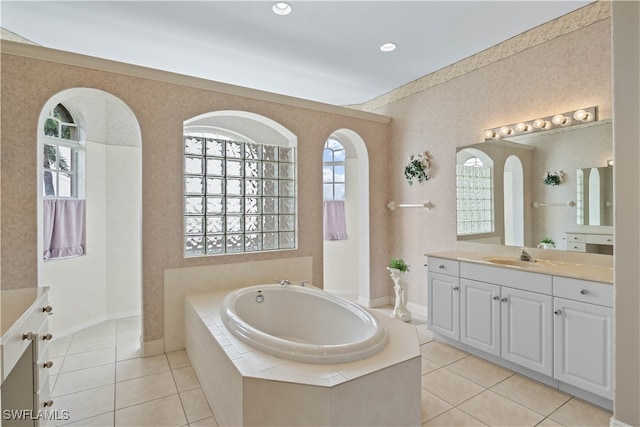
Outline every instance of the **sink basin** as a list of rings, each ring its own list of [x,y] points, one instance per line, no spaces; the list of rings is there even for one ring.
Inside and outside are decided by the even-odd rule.
[[[541,259],[533,261],[521,261],[516,259],[504,257],[485,257],[484,260],[490,263],[495,264],[518,267],[523,268],[540,268],[546,266],[551,266],[555,265],[553,262]]]

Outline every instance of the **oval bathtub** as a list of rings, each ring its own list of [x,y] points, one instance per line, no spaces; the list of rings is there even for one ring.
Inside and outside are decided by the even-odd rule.
[[[258,285],[239,289],[229,293],[222,302],[221,318],[225,326],[237,337],[249,345],[272,355],[292,360],[308,363],[342,363],[355,361],[374,355],[385,347],[387,340],[386,330],[373,315],[356,304],[313,287],[270,285]]]

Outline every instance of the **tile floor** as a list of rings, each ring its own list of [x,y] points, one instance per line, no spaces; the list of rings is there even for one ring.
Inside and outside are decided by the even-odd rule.
[[[217,426],[186,353],[182,351],[146,358],[139,358],[137,349],[141,321],[137,317],[104,322],[61,339],[54,339],[49,350],[54,366],[51,373],[52,397],[58,410],[67,409],[72,418],[57,425],[83,426]],[[423,319],[417,318],[412,321],[416,326],[420,338],[422,359],[422,422],[427,426],[608,426],[611,413],[432,339]],[[389,315],[391,310],[385,307],[381,312]]]

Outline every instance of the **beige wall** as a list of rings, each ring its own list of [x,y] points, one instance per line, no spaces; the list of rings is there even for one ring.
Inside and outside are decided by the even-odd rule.
[[[142,137],[143,203],[142,257],[144,342],[163,339],[164,271],[169,269],[307,256],[313,257],[313,283],[322,285],[322,207],[321,156],[324,143],[333,131],[344,128],[357,132],[367,144],[371,174],[371,186],[380,190],[370,195],[371,266],[383,265],[387,263],[386,231],[389,213],[385,210],[387,178],[385,165],[388,151],[386,118],[358,112],[341,113],[343,109],[291,99],[290,104],[266,101],[264,93],[256,93],[256,98],[233,95],[206,88],[215,84],[197,79],[187,79],[150,71],[152,76],[167,80],[175,78],[186,85],[125,75],[129,72],[143,73],[139,67],[126,67],[106,61],[92,60],[97,67],[113,69],[119,72],[102,71],[58,62],[87,62],[86,58],[31,46],[19,47],[30,50],[24,55],[51,58],[54,62],[6,53],[10,45],[3,41],[2,76],[1,213],[1,287],[6,290],[37,285],[36,150],[36,133],[39,113],[47,100],[61,90],[77,87],[97,88],[118,97],[129,106],[138,119]],[[182,128],[184,120],[215,110],[241,110],[263,115],[285,126],[298,137],[299,209],[298,249],[291,251],[184,259],[182,240]],[[390,286],[384,278],[371,273],[370,298],[388,295]],[[238,91],[249,94],[255,92],[244,89]]]

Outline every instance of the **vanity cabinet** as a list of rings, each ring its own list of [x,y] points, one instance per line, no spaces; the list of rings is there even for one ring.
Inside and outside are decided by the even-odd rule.
[[[0,339],[0,368],[1,392],[0,405],[3,417],[2,426],[39,426],[46,425],[50,417],[46,413],[52,410],[53,401],[50,399],[49,370],[53,365],[48,358],[48,346],[52,337],[48,328],[48,315],[52,313],[52,309],[48,302],[48,288],[39,288],[35,289],[23,289],[1,292],[2,313],[2,335]]]
[[[613,337],[613,292],[611,285],[560,277],[554,277],[554,300],[554,344],[555,348],[554,369],[554,377],[566,383],[608,399],[613,399],[612,357]]]
[[[522,366],[522,373],[574,394],[600,404],[599,397],[612,401],[612,359],[613,285],[479,263],[449,260],[430,256],[428,262],[428,327],[438,336],[471,352],[479,350],[477,354],[513,369]]]
[[[570,233],[566,233],[567,243],[567,251],[589,253],[600,253],[613,254],[613,248],[614,242],[613,235],[609,234],[602,234],[580,233],[568,232]]]
[[[428,298],[429,302],[428,309],[428,322],[431,330],[440,334],[445,337],[455,340],[460,340],[459,302],[460,294],[460,280],[458,276],[458,262],[450,260],[431,258],[428,264],[429,271],[428,280]]]

